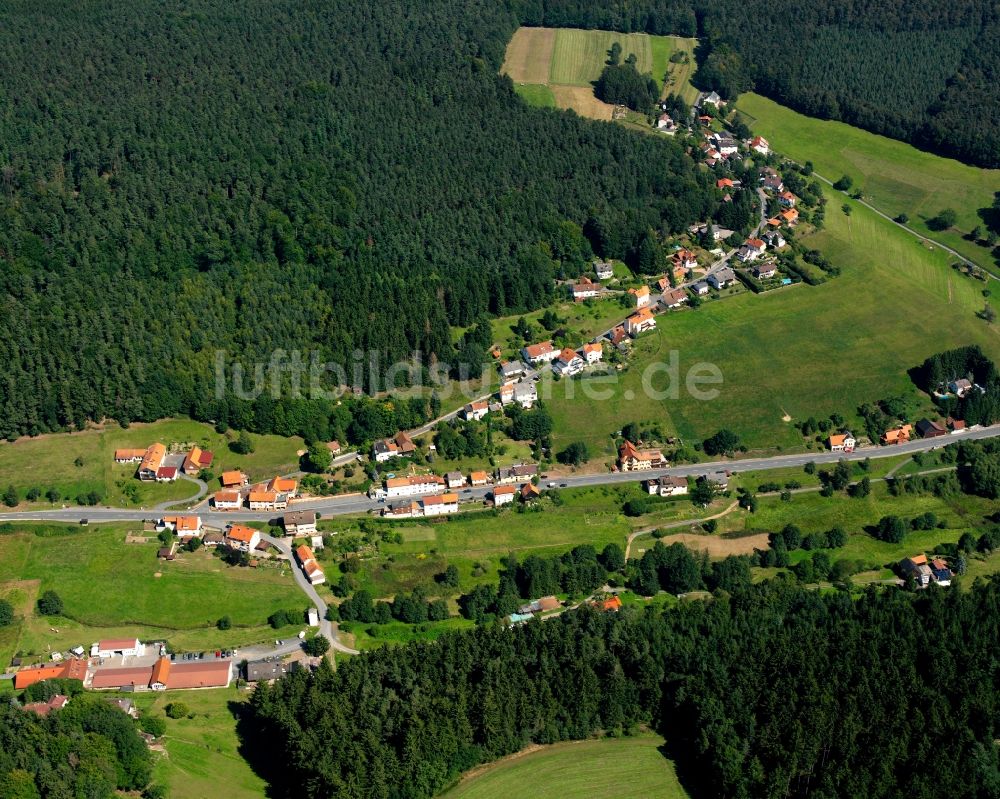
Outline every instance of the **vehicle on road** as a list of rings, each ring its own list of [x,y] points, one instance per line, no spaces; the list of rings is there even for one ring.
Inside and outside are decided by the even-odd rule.
[[[554,482],[550,482],[548,483],[547,484],[547,488],[556,488],[557,486],[558,485]]]

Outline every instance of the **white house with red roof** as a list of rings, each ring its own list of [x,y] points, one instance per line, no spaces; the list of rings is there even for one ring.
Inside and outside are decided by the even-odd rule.
[[[521,351],[525,361],[534,365],[549,363],[554,360],[559,356],[559,350],[554,348],[551,341],[547,341],[525,346]]]
[[[583,359],[574,349],[567,347],[562,350],[559,356],[553,364],[553,370],[558,374],[562,376],[571,376],[577,374],[583,370],[585,363]]]

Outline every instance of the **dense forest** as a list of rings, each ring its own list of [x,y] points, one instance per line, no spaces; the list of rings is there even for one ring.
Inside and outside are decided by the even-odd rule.
[[[696,82],[729,98],[751,88],[809,115],[837,119],[981,166],[1000,167],[1000,8],[983,0],[960,4],[937,0],[920,4],[845,0],[808,4],[784,0],[644,0],[637,2],[595,0],[527,0],[524,15],[530,24],[619,30],[703,37]]]
[[[678,145],[559,112],[527,108],[498,71],[520,13],[504,3],[449,0],[385,0],[360,8],[343,0],[271,1],[176,0],[77,4],[49,0],[6,4],[0,29],[0,53],[19,68],[0,74],[0,214],[0,333],[7,357],[0,383],[0,436],[46,432],[105,417],[144,420],[179,413],[266,428],[245,405],[233,410],[215,399],[215,352],[252,367],[280,348],[351,368],[355,351],[378,353],[383,366],[418,351],[424,365],[457,357],[448,327],[538,307],[552,298],[554,275],[578,273],[591,253],[632,259],[650,230],[673,232],[712,214],[718,201],[709,178]],[[364,370],[363,388],[381,388],[381,370]]]
[[[986,799],[1000,793],[997,739],[1000,585],[979,583],[969,591],[869,591],[858,600],[845,593],[821,595],[777,581],[754,586],[739,582],[709,601],[683,603],[665,611],[626,609],[616,615],[586,609],[511,629],[496,624],[442,637],[439,641],[376,651],[344,662],[337,671],[299,672],[256,690],[241,730],[278,796],[430,797],[452,782],[461,771],[513,752],[530,742],[547,743],[602,733],[620,735],[649,724],[665,736],[683,782],[693,797],[934,797],[945,784],[953,796]]]
[[[148,786],[152,769],[151,756],[134,720],[102,697],[78,694],[63,709],[54,711],[43,717],[21,709],[9,699],[0,704],[0,796],[9,799],[80,797],[103,799],[146,789],[145,796],[163,796],[158,786]],[[46,700],[50,698],[34,690],[24,701]]]

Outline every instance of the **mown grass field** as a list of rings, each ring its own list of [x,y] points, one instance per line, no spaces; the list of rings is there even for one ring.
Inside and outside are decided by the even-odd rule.
[[[800,162],[812,161],[817,172],[833,182],[845,174],[852,176],[854,187],[862,189],[868,202],[891,216],[907,213],[910,227],[953,248],[980,264],[991,265],[994,261],[989,250],[962,237],[984,222],[976,211],[992,206],[994,193],[1000,190],[1000,170],[981,169],[919,150],[905,143],[870,133],[840,122],[819,120],[800,114],[759,95],[748,93],[740,96],[737,109],[748,118],[754,131],[766,137],[775,150]],[[937,232],[929,229],[925,221],[946,208],[953,208],[958,214],[957,230]]]
[[[598,400],[579,391],[569,400],[557,390],[548,405],[556,423],[553,438],[556,451],[572,440],[585,440],[597,454],[611,455],[610,434],[627,421],[652,422],[692,443],[726,427],[736,430],[750,449],[763,454],[802,446],[802,438],[784,414],[796,421],[838,412],[851,421],[860,404],[900,393],[929,408],[930,400],[918,393],[906,371],[941,350],[978,342],[993,359],[1000,357],[1000,329],[975,317],[984,304],[983,284],[950,269],[951,260],[852,200],[850,217],[839,210],[845,199],[831,190],[825,228],[805,240],[842,269],[842,274],[817,287],[799,285],[792,290],[760,295],[747,293],[658,317],[657,329],[637,340],[629,367],[614,386],[605,386],[609,397]],[[724,377],[715,400],[694,400],[683,386],[688,369],[700,363],[716,364]],[[681,384],[677,398],[657,398],[644,388],[643,375],[665,363],[676,350]],[[648,378],[646,383],[662,390],[670,383],[662,373]]]
[[[682,799],[687,795],[678,780],[672,762],[661,754],[662,738],[650,735],[632,737],[571,742],[543,747],[505,759],[476,772],[442,795],[448,799],[485,799],[529,795],[534,799],[589,799],[614,796],[618,799]]]
[[[266,794],[266,783],[240,754],[233,710],[247,701],[247,694],[233,687],[223,689],[188,691],[181,696],[175,693],[152,693],[129,695],[139,707],[165,718],[167,730],[162,740],[167,755],[157,755],[153,776],[154,782],[164,785],[171,799],[202,799],[209,796],[223,795],[229,799],[257,799]],[[172,719],[165,717],[164,706],[172,701],[181,701],[188,707],[193,718]]]
[[[223,469],[241,468],[257,480],[298,469],[298,453],[304,446],[301,437],[285,438],[274,435],[251,435],[256,450],[250,455],[239,455],[229,450],[229,443],[236,438],[236,433],[218,434],[212,426],[184,419],[169,419],[147,424],[136,423],[125,429],[112,424],[79,432],[52,434],[0,443],[0,487],[15,486],[23,496],[27,488],[38,487],[44,492],[51,487],[57,488],[66,503],[72,503],[78,494],[94,491],[101,493],[107,503],[119,506],[145,506],[172,499],[183,499],[196,493],[196,485],[187,481],[162,484],[143,483],[135,479],[136,464],[116,465],[113,459],[115,448],[141,448],[158,441],[168,446],[172,444],[198,445],[215,453],[212,471],[219,475]],[[124,497],[118,483],[123,480],[138,487],[138,498],[134,503]]]
[[[124,544],[125,533],[137,527],[117,524],[79,528],[64,526],[62,535],[36,536],[28,524],[23,532],[0,535],[0,594],[9,593],[21,601],[22,613],[16,640],[0,639],[0,657],[17,650],[40,653],[82,644],[86,646],[101,637],[137,636],[144,639],[167,639],[176,648],[193,650],[207,647],[238,646],[279,637],[266,624],[267,617],[276,609],[304,609],[307,603],[285,565],[254,569],[230,567],[204,549],[194,553],[181,553],[174,562],[157,561],[156,552],[160,544],[154,537],[149,544]],[[36,616],[33,603],[39,592],[54,589],[64,601],[66,618]],[[226,614],[231,618],[233,627],[227,631],[216,630],[215,621]]]
[[[628,34],[594,30],[537,28],[519,28],[508,45],[502,73],[510,76],[518,92],[529,104],[541,107],[571,108],[583,116],[606,120],[611,119],[612,107],[594,98],[592,87],[606,65],[610,49],[616,41],[622,46],[622,60],[634,53],[638,72],[650,72],[664,92],[680,93],[689,103],[695,99],[697,92],[689,82],[694,69],[693,51],[697,40],[634,33]],[[679,49],[692,54],[687,64],[672,64],[669,59]]]

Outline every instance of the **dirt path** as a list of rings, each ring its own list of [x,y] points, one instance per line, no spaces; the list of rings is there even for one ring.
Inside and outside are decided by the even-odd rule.
[[[739,506],[738,501],[733,501],[727,508],[713,515],[707,517],[682,520],[658,525],[633,532],[628,536],[625,551],[626,561],[630,556],[630,552],[633,541],[642,536],[651,534],[654,530],[675,529],[682,527],[704,523],[704,522],[721,518],[736,510]]]

